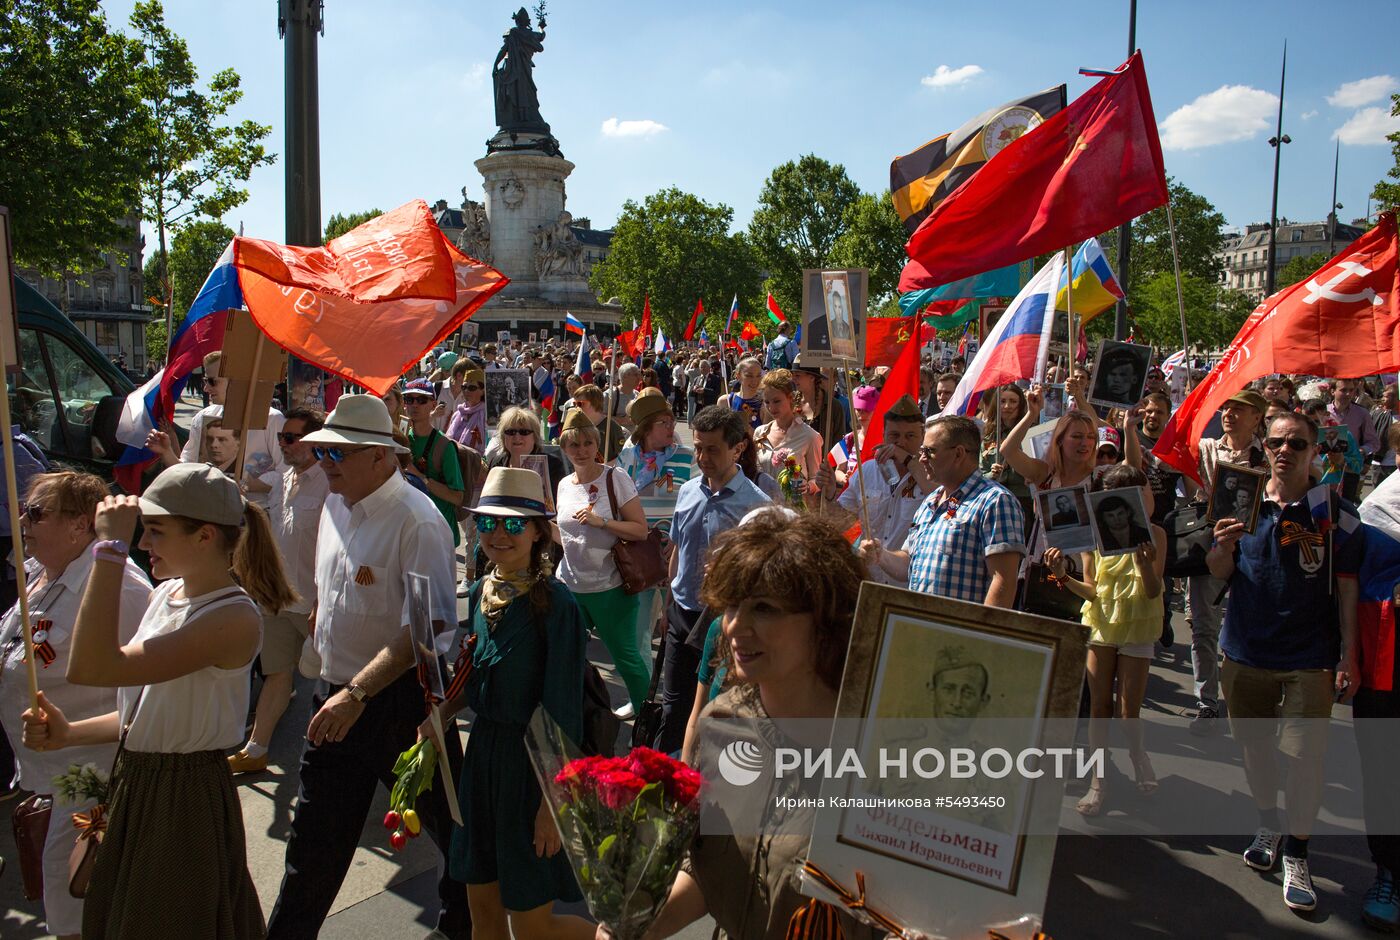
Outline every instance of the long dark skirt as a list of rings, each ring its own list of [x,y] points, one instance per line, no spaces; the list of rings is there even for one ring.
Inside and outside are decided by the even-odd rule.
[[[87,940],[128,940],[156,938],[201,938],[205,940],[244,940],[265,937],[267,929],[247,867],[245,833],[240,804],[224,754],[219,751],[178,754],[125,751],[120,757],[108,828],[95,865],[83,914],[83,937]]]

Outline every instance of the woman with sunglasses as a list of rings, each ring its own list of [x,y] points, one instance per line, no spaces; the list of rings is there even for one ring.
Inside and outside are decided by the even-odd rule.
[[[67,673],[70,683],[117,689],[118,709],[98,717],[74,721],[45,696],[23,715],[25,746],[43,752],[124,741],[108,806],[107,833],[97,857],[83,911],[84,937],[128,938],[169,935],[174,923],[182,936],[227,939],[264,936],[260,903],[248,872],[242,812],[224,752],[242,743],[249,702],[251,664],[260,647],[261,608],[279,610],[294,601],[264,512],[241,495],[236,484],[208,465],[183,463],[162,472],[141,497],[107,497],[97,509],[92,570],[76,618]],[[128,561],[126,553],[138,519],[143,523],[141,547],[149,552],[154,577],[165,580],[155,592],[133,639],[124,643],[112,611],[118,607]]]
[[[460,372],[460,387],[461,395],[446,427],[446,434],[455,441],[484,454],[489,442],[484,395],[484,372],[469,360],[463,360],[468,367]]]
[[[55,702],[74,720],[87,720],[116,710],[116,690],[69,684],[66,675],[73,631],[82,595],[93,570],[94,519],[97,506],[107,494],[106,485],[94,475],[64,471],[34,476],[25,495],[20,524],[27,556],[26,581],[30,629],[35,644],[38,687],[48,700]],[[20,748],[21,715],[30,705],[20,610],[16,603],[0,621],[0,719],[16,755],[19,786],[43,795],[54,792],[54,778],[67,772],[69,765],[91,763],[108,772],[116,749],[111,743],[90,745],[55,754]],[[48,932],[60,938],[78,938],[82,924],[82,901],[69,894],[69,861],[78,831],[68,822],[72,813],[90,813],[94,799],[71,800],[54,793],[52,818],[43,850],[44,909]],[[132,639],[151,595],[150,581],[129,558],[121,573],[116,628],[124,641]]]
[[[445,718],[467,707],[474,713],[459,784],[464,823],[453,835],[449,861],[452,877],[466,883],[474,936],[483,940],[511,937],[593,937],[594,927],[580,918],[553,914],[554,901],[577,902],[582,897],[561,846],[558,829],[531,768],[524,743],[524,729],[541,705],[572,741],[581,741],[586,628],[570,589],[550,577],[551,516],[539,476],[522,468],[496,467],[489,472],[475,514],[480,543],[491,565],[486,575],[474,585],[468,597],[467,636],[474,638],[471,674],[460,696],[443,704]]]
[[[543,427],[538,415],[529,407],[512,407],[505,410],[498,423],[498,445],[487,455],[486,462],[488,469],[499,467],[528,468],[524,458],[542,455],[546,458],[549,476],[547,484],[549,501],[553,505],[555,493],[566,472],[563,462],[556,448],[543,444]]]

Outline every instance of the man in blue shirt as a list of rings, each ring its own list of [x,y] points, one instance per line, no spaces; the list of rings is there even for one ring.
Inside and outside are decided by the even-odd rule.
[[[741,413],[716,404],[699,411],[692,423],[696,464],[701,474],[683,484],[677,496],[670,536],[674,547],[670,563],[672,599],[667,611],[667,626],[663,645],[660,690],[662,713],[655,748],[668,754],[680,750],[694,700],[700,652],[686,643],[703,610],[700,594],[706,553],[714,536],[737,526],[748,511],[771,500],[743,474],[737,462],[744,449],[750,445],[746,420]]]
[[[1269,424],[1264,448],[1271,468],[1254,533],[1245,535],[1243,522],[1230,517],[1217,521],[1207,563],[1213,576],[1229,582],[1231,594],[1219,642],[1225,658],[1220,675],[1232,732],[1242,749],[1246,776],[1259,811],[1260,827],[1242,859],[1251,867],[1268,873],[1277,864],[1282,841],[1284,903],[1293,910],[1310,911],[1318,904],[1307,863],[1308,839],[1322,800],[1327,730],[1335,696],[1348,701],[1357,688],[1357,572],[1365,538],[1354,508],[1323,487],[1312,492],[1309,471],[1317,454],[1317,428],[1305,415],[1279,414]],[[1278,813],[1278,752],[1286,756],[1286,820]],[[1327,510],[1325,526],[1313,517],[1313,503]]]

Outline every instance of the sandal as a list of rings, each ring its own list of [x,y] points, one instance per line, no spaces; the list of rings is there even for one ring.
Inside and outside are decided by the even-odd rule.
[[[1076,805],[1076,809],[1083,817],[1096,817],[1102,814],[1104,798],[1104,787],[1100,785],[1091,785],[1085,795]]]
[[[1144,754],[1139,757],[1135,756],[1131,757],[1139,793],[1145,796],[1151,796],[1158,790],[1159,784],[1149,757]]]

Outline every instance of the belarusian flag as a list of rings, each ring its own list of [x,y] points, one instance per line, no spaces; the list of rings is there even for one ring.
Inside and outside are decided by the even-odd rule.
[[[767,295],[766,306],[768,315],[775,325],[780,325],[786,322],[786,319],[773,296],[770,291]]]

